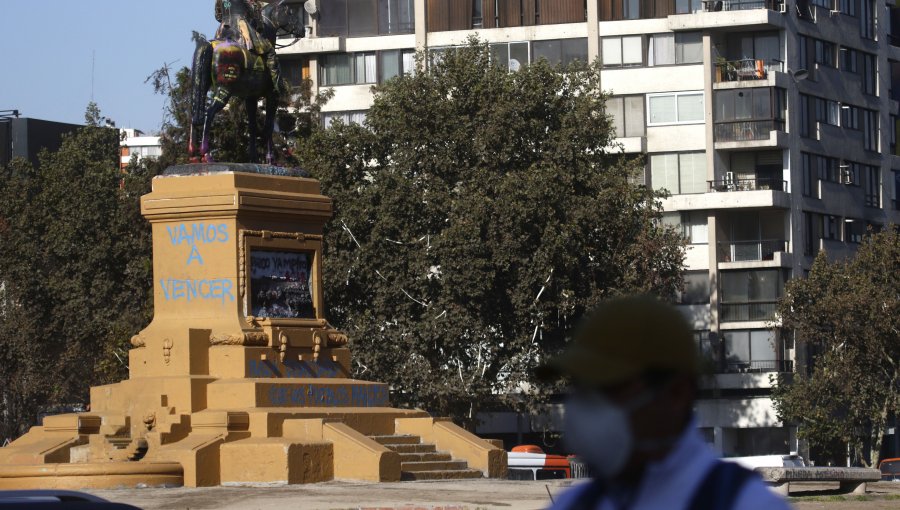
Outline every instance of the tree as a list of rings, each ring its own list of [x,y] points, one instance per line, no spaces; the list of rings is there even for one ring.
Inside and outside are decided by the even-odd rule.
[[[540,61],[513,73],[492,64],[488,46],[472,39],[467,47],[447,51],[425,71],[421,54],[416,72],[379,86],[364,126],[336,124],[301,141],[301,158],[335,203],[335,216],[327,228],[325,259],[327,316],[352,336],[357,376],[389,381],[398,403],[417,406],[473,425],[477,410],[499,398],[520,408],[539,406],[547,397],[530,375],[537,364],[562,348],[582,315],[610,296],[641,291],[672,297],[681,285],[683,241],[675,232],[659,226],[661,194],[630,182],[643,171],[640,160],[627,158],[611,146],[614,136],[600,87],[598,65],[577,64],[562,70]]]
[[[151,306],[151,246],[149,230],[140,214],[139,197],[149,191],[151,172],[143,166],[130,166],[126,175],[119,170],[119,132],[99,126],[99,109],[92,103],[85,114],[89,125],[66,137],[58,152],[41,152],[37,169],[20,159],[0,171],[0,281],[5,287],[0,315],[0,426],[0,437],[14,438],[33,425],[38,414],[52,406],[86,403],[89,385],[117,381],[126,374],[128,339],[149,321]]]
[[[791,280],[779,305],[779,312],[784,328],[794,330],[797,337],[811,347],[814,353],[808,370],[796,373],[793,383],[783,376],[773,394],[776,410],[782,420],[799,424],[799,435],[834,457],[842,457],[848,452],[834,451],[834,443],[853,450],[855,458],[868,465],[877,465],[888,416],[900,412],[900,233],[892,226],[880,233],[869,233],[852,259],[829,262],[824,251],[817,256],[808,277]]]

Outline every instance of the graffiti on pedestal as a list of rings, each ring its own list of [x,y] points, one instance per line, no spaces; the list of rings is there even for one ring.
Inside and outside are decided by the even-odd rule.
[[[265,405],[278,406],[321,407],[385,407],[389,405],[389,398],[387,385],[379,384],[367,384],[345,385],[334,387],[321,386],[312,384],[304,385],[275,385],[270,387],[267,393],[268,401]]]
[[[315,318],[315,314],[310,287],[310,255],[302,252],[266,251],[253,250],[250,256],[251,277],[250,282],[250,295],[252,315],[261,318]]]
[[[277,363],[272,360],[262,360],[252,359],[247,361],[247,376],[251,378],[339,378],[346,377],[340,365],[330,360],[322,359],[315,362],[300,361],[287,359],[282,363]]]
[[[189,224],[181,224],[165,226],[172,246],[180,246],[185,245],[191,247],[185,262],[185,267],[197,267],[205,265],[201,247],[210,244],[218,244],[228,243],[230,239],[228,227],[225,223],[212,223],[196,222]],[[159,282],[165,301],[183,301],[190,302],[198,300],[220,300],[223,304],[227,301],[234,301],[234,284],[231,279],[223,278],[218,279],[160,278]]]

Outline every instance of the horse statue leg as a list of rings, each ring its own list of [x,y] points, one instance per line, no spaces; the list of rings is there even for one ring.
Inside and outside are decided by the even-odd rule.
[[[263,139],[266,149],[266,162],[271,165],[274,164],[275,157],[274,152],[273,136],[277,112],[277,95],[274,91],[270,91],[266,96],[265,113],[265,121]]]
[[[248,156],[251,163],[258,163],[257,138],[257,119],[256,119],[258,107],[258,98],[250,96],[246,98],[245,101],[247,115],[249,139],[248,148]]]
[[[212,45],[204,39],[198,39],[192,64],[191,85],[191,125],[188,150],[191,161],[196,160],[197,144],[202,132],[207,113],[207,95],[211,87],[212,78],[211,74],[213,50]],[[206,155],[201,152],[201,156]]]
[[[225,87],[217,85],[214,89],[214,93],[212,101],[208,107],[203,126],[201,147],[200,152],[203,158],[203,162],[214,162],[210,154],[210,131],[215,117],[227,104],[232,95]]]

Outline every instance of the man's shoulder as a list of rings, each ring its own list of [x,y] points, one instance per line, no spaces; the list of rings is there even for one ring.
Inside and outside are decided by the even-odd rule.
[[[592,499],[594,503],[599,503],[597,482],[593,479],[575,484],[565,490],[559,495],[555,497],[552,504],[548,510],[569,510],[575,508],[584,508],[586,504],[590,504]]]
[[[778,495],[771,490],[759,476],[754,476],[745,483],[732,507],[733,510],[750,510],[764,508],[768,510],[789,510],[791,507],[784,498]]]

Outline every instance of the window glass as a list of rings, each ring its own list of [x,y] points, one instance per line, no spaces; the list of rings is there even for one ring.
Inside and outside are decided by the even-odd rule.
[[[588,62],[588,42],[587,38],[579,38],[575,39],[564,39],[562,42],[562,63],[567,64],[577,60],[584,62]]]
[[[625,112],[625,136],[632,137],[645,135],[644,96],[627,96],[625,100],[624,108]]]
[[[774,332],[769,330],[754,330],[750,332],[750,353],[753,360],[760,361],[773,361],[777,360],[775,348],[775,339]]]
[[[723,334],[724,338],[726,362],[730,364],[737,363],[749,363],[751,359],[750,354],[749,331],[725,331]]]
[[[676,121],[676,99],[674,95],[666,96],[649,96],[649,111],[651,124],[664,123],[672,123]]]
[[[688,271],[684,273],[684,287],[679,300],[681,304],[707,304],[710,300],[710,294],[708,273],[705,271]]]
[[[379,72],[379,81],[383,83],[399,75],[400,73],[400,54],[399,50],[391,50],[389,51],[384,51],[379,54],[380,67]]]
[[[408,50],[402,52],[402,69],[403,73],[411,75],[415,74],[416,66],[415,55],[416,57],[415,51]]]
[[[347,0],[348,32],[348,36],[366,36],[377,35],[377,29],[376,22],[378,18],[375,10],[376,4],[371,0]]]
[[[768,89],[752,89],[753,105],[753,118],[760,119],[772,118],[770,95]]]
[[[352,83],[352,76],[353,70],[351,66],[352,54],[329,54],[322,57],[323,81],[324,86],[341,85]]]
[[[707,188],[706,179],[707,175],[706,168],[706,158],[704,152],[696,152],[679,154],[680,190],[680,194],[705,193]],[[700,242],[706,242],[707,233],[704,231]],[[705,231],[706,220],[704,216],[702,223]]]
[[[673,194],[678,194],[678,158],[677,154],[659,154],[650,156],[651,178],[651,183],[654,190],[668,189]]]
[[[621,137],[625,136],[624,98],[620,97],[613,97],[608,99],[606,103],[607,113],[612,119],[616,137]]]
[[[681,94],[677,96],[678,122],[703,121],[704,116],[703,105],[703,94]]]
[[[561,63],[562,47],[562,40],[544,40],[542,41],[536,41],[532,42],[533,58],[535,62],[543,58],[551,65],[556,65]]]
[[[604,38],[602,41],[602,57],[604,65],[622,65],[622,40],[619,38]]]
[[[319,36],[324,37],[341,36],[346,35],[347,25],[347,0],[333,0],[321,3],[319,14],[318,26]]]
[[[675,34],[656,34],[651,37],[650,42],[649,61],[650,65],[670,65],[675,63]]]
[[[735,101],[734,112],[734,119],[739,120],[752,118],[752,93],[748,90],[744,91],[739,91],[733,96]]]
[[[622,38],[622,61],[623,65],[642,65],[642,36],[629,36]]]
[[[509,69],[512,71],[518,71],[521,67],[529,63],[529,44],[526,42],[517,42],[515,43],[509,43]]]
[[[702,34],[698,32],[677,33],[675,36],[676,63],[680,64],[697,63],[701,63],[703,59],[702,52]]]

